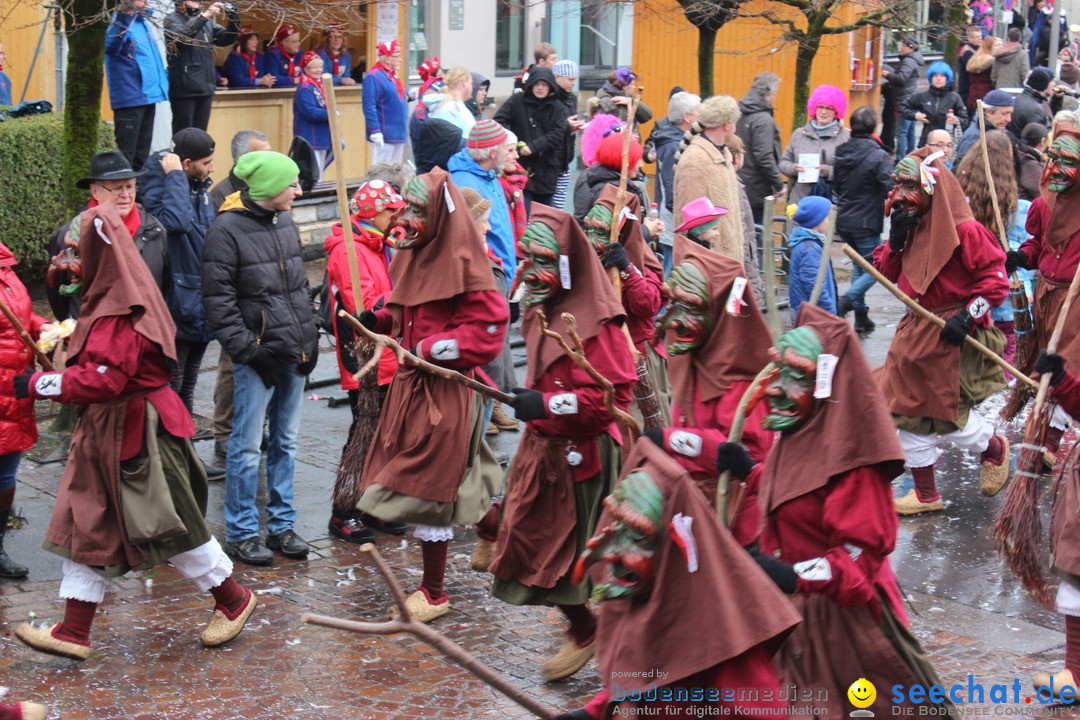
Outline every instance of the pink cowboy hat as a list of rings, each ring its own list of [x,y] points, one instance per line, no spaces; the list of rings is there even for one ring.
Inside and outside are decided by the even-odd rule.
[[[718,206],[714,206],[708,198],[703,196],[689,202],[682,206],[681,210],[683,218],[683,223],[676,228],[676,232],[684,232],[690,229],[703,225],[726,215],[728,210]]]

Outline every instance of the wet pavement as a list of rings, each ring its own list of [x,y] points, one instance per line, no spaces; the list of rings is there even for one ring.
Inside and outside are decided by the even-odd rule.
[[[113,581],[95,620],[90,659],[82,663],[42,656],[21,646],[10,634],[17,624],[31,616],[54,620],[63,612],[56,595],[61,561],[40,548],[64,464],[23,461],[15,507],[27,522],[7,536],[9,554],[33,568],[26,582],[0,581],[0,685],[9,688],[6,699],[42,701],[52,707],[51,716],[69,719],[290,718],[332,719],[453,718],[484,720],[532,717],[470,674],[443,659],[433,648],[408,636],[375,637],[300,623],[301,613],[312,612],[353,619],[382,620],[391,601],[389,591],[355,546],[326,537],[334,473],[351,416],[346,404],[331,408],[328,399],[345,395],[333,384],[306,392],[295,484],[299,517],[297,531],[314,545],[306,562],[278,558],[270,569],[237,565],[238,580],[257,591],[260,604],[243,634],[224,649],[203,649],[197,635],[210,617],[213,603],[168,566]],[[977,460],[947,451],[939,465],[939,483],[947,502],[944,513],[902,520],[892,564],[908,599],[913,630],[947,684],[966,684],[969,673],[982,685],[1022,683],[1018,704],[981,708],[988,714],[1046,714],[1043,705],[1025,703],[1034,671],[1060,668],[1065,649],[1061,618],[1025,596],[997,558],[990,535],[993,514],[1003,499],[979,495]],[[433,625],[539,700],[560,711],[578,707],[600,687],[594,661],[567,682],[543,684],[538,666],[561,646],[562,619],[551,609],[507,606],[489,596],[490,577],[469,569],[474,532],[460,528],[452,545],[446,582],[453,609]],[[879,286],[867,296],[878,329],[863,342],[872,366],[883,360],[902,308]],[[378,546],[408,592],[420,582],[419,544],[412,539],[379,535]],[[196,413],[210,415],[217,344],[207,354],[196,397]],[[209,520],[219,539],[223,538],[223,483],[211,485]],[[314,379],[331,379],[337,370],[327,342]],[[511,455],[521,433],[500,433],[495,447]],[[908,475],[896,481],[895,494],[904,494],[912,481]],[[203,458],[212,458],[212,442],[195,444]],[[1023,431],[1018,422],[1004,428],[1014,442]],[[837,273],[843,278],[846,258],[836,256]],[[994,397],[984,412],[996,412]]]

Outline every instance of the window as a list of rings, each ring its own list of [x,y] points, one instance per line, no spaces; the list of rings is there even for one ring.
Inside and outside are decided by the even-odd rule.
[[[611,3],[604,0],[584,0],[581,4],[580,55],[580,66],[611,69],[615,68],[618,49],[618,37],[623,8],[621,3]]]
[[[525,0],[497,0],[496,49],[496,58],[495,67],[497,74],[514,74],[527,65],[525,57]]]

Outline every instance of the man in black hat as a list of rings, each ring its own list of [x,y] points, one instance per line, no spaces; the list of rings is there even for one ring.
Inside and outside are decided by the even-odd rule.
[[[1024,127],[1030,123],[1036,123],[1051,129],[1051,118],[1062,109],[1064,86],[1057,85],[1053,72],[1044,67],[1036,67],[1028,75],[1022,93],[1016,97],[1012,118],[1006,128],[1015,140],[1019,140]]]
[[[136,246],[151,272],[157,286],[165,293],[171,284],[165,229],[160,222],[136,203],[137,180],[145,171],[134,171],[124,154],[118,151],[96,154],[91,158],[89,175],[77,181],[77,187],[90,190],[90,200],[85,208],[108,204],[114,207],[127,226]],[[78,248],[79,228],[77,215],[57,229],[50,240],[49,249],[52,258],[48,272],[47,296],[52,310],[58,321],[68,318],[77,319],[80,302],[78,293],[79,273]]]
[[[168,248],[172,285],[165,295],[168,307],[176,326],[177,365],[173,370],[171,386],[178,393],[190,413],[193,409],[193,396],[203,355],[212,336],[207,320],[202,298],[201,263],[206,234],[216,213],[208,193],[212,181],[209,176],[213,169],[215,142],[209,134],[197,128],[187,128],[173,134],[171,150],[163,150],[150,157],[144,168],[147,174],[142,183],[142,199],[147,210],[160,220],[168,232]]]

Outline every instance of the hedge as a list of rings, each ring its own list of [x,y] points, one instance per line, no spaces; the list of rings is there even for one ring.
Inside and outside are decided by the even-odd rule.
[[[62,192],[62,167],[63,119],[60,114],[51,113],[12,119],[0,124],[0,172],[5,180],[0,186],[0,240],[11,249],[21,264],[15,268],[24,279],[42,279],[49,260],[47,245],[52,232],[67,219]],[[111,127],[101,121],[98,151],[114,150],[115,144]]]

